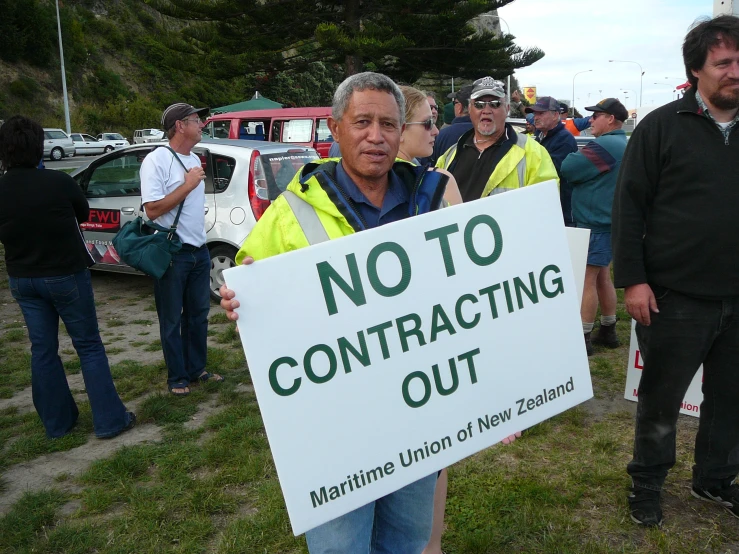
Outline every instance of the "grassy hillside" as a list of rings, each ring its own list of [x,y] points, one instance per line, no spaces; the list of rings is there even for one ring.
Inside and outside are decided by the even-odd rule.
[[[167,37],[187,23],[166,18],[151,9],[141,0],[65,0],[59,4],[72,126],[73,131],[93,133],[116,131],[130,137],[136,128],[158,127],[161,110],[172,102],[184,101],[199,105],[218,106],[249,99],[257,89],[264,95],[288,105],[326,105],[336,84],[341,78],[341,68],[316,64],[305,74],[245,75],[231,79],[217,79],[208,63],[197,64],[180,58],[166,47]],[[20,113],[34,118],[45,126],[64,127],[64,109],[54,0],[3,0],[3,13],[0,19],[0,120]]]

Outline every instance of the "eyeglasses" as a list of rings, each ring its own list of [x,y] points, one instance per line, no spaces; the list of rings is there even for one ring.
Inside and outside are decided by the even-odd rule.
[[[601,116],[606,115],[611,115],[604,112],[594,112],[592,116],[590,117],[594,120]]]
[[[406,125],[413,125],[417,124],[419,125],[423,125],[425,130],[430,131],[434,125],[434,120],[431,118],[427,119],[427,120],[419,122],[406,122]]]
[[[430,104],[430,107],[432,111],[435,110],[439,111],[438,110],[438,106],[434,104]]]
[[[187,122],[198,123],[202,123],[203,121],[203,119],[199,118],[193,119],[189,118],[185,118],[180,121]]]
[[[488,106],[494,109],[498,108],[502,105],[502,101],[500,100],[487,101],[475,100],[473,103],[476,109],[481,110]]]

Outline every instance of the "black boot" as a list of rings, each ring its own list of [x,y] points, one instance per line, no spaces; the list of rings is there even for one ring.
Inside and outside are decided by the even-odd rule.
[[[619,348],[620,343],[616,333],[616,325],[615,323],[611,325],[603,325],[601,324],[596,334],[592,339],[592,344],[601,345],[610,348]]]
[[[591,332],[586,332],[588,333],[584,333],[584,337],[586,348],[587,356],[592,356],[594,353],[593,347],[591,341]]]

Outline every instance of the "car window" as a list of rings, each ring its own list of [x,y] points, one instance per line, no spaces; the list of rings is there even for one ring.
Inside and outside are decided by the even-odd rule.
[[[281,140],[281,142],[292,143],[308,143],[313,142],[313,121],[310,119],[295,119],[286,121],[283,125]]]
[[[262,141],[267,140],[267,135],[266,137],[268,127],[264,121],[255,121],[241,120],[239,123],[239,138],[249,140],[258,140]]]
[[[274,200],[283,192],[286,190],[287,186],[301,167],[310,162],[319,158],[315,151],[309,150],[310,151],[287,152],[264,154],[260,155],[267,178],[269,199]]]
[[[104,139],[107,140],[124,140],[123,136],[117,133],[106,133],[108,134],[104,134]]]
[[[74,134],[70,135],[73,141],[78,142],[82,142],[83,140],[81,135],[79,134]]]
[[[230,183],[231,178],[234,172],[236,161],[232,158],[215,154],[212,155],[213,163],[213,178],[211,186],[212,190],[208,190],[208,183],[206,180],[206,193],[219,193],[225,191]]]
[[[85,139],[84,140],[92,142],[97,142],[97,139],[89,135],[85,134],[84,134],[81,136]]]
[[[110,159],[94,168],[87,182],[86,195],[91,198],[129,196],[140,196],[140,180],[139,171],[144,158],[151,150],[138,150]]]
[[[59,131],[48,131],[49,138],[54,139],[66,139],[68,138],[63,132]]]
[[[45,140],[50,140],[51,138],[51,136],[49,132],[48,131],[44,131],[44,136]]]
[[[316,133],[316,142],[332,142],[333,138],[330,131],[327,123],[327,119],[318,119],[318,127]]]

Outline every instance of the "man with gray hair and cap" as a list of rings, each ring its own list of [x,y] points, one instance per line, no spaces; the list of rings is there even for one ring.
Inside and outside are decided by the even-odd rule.
[[[563,161],[569,154],[578,151],[577,144],[573,135],[566,129],[564,124],[561,120],[561,110],[560,103],[554,98],[549,96],[539,97],[535,104],[525,108],[525,113],[533,113],[536,132],[535,138],[548,152],[553,162],[560,180],[560,199],[565,225],[570,227],[574,226],[571,207],[572,187],[562,175],[560,170]]]
[[[168,372],[168,388],[171,394],[182,397],[190,393],[190,382],[223,381],[223,377],[206,371],[208,314],[210,306],[210,255],[205,243],[205,214],[204,171],[199,157],[190,150],[202,139],[203,117],[209,108],[196,108],[186,103],[177,103],[168,107],[163,113],[161,122],[169,140],[169,146],[157,148],[146,156],[140,170],[142,202],[147,218],[168,229],[177,221],[176,235],[184,246],[173,257],[171,265],[160,279],[155,280],[155,300],[159,322],[161,343]]]
[[[461,195],[465,202],[553,179],[557,181],[557,172],[547,151],[528,135],[518,133],[506,121],[508,107],[503,83],[490,77],[485,77],[474,82],[470,95],[469,113],[473,128],[462,135],[438,160],[436,165],[451,172],[458,184]]]

